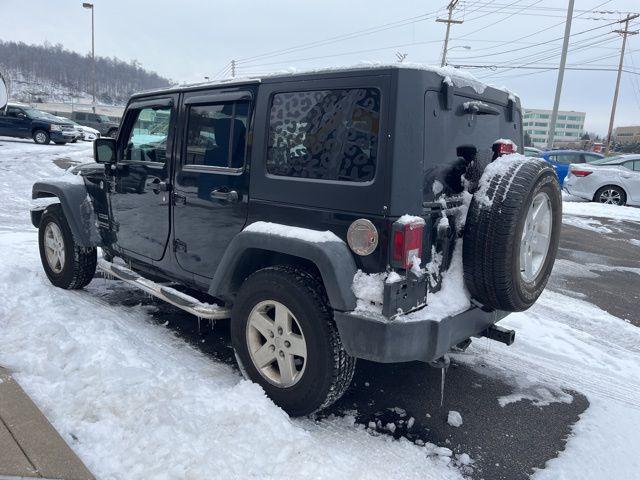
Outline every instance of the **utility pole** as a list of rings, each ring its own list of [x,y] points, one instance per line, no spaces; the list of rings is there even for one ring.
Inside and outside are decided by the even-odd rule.
[[[458,2],[458,0],[451,0],[447,7],[448,11],[448,19],[436,19],[436,22],[443,23],[447,24],[442,57],[441,63],[441,67],[445,66],[450,32],[451,24],[461,24],[464,22],[461,20],[452,20],[452,13]]]
[[[640,14],[632,14],[634,15],[629,15],[624,19],[619,22],[621,23],[625,22],[625,26],[623,30],[616,30],[613,32],[621,34],[623,38],[616,83],[608,130],[605,147],[605,156],[609,153],[613,128],[617,103],[620,83],[624,59],[626,45],[627,35],[634,35],[638,34],[638,31],[629,31],[629,21],[634,19],[640,17]]]
[[[236,62],[235,60],[231,60],[231,77],[234,78],[235,78],[236,72]]]
[[[94,30],[94,3],[84,2],[82,5],[83,8],[91,10],[91,33],[92,55],[92,110],[94,114],[96,110],[96,84],[95,61],[95,53]]]
[[[555,94],[554,104],[549,127],[549,133],[547,147],[549,150],[553,148],[553,143],[555,135],[555,130],[559,105],[561,94],[565,69],[566,61],[571,28],[573,10],[574,8],[574,0],[569,0],[569,4],[567,12],[563,44]]]

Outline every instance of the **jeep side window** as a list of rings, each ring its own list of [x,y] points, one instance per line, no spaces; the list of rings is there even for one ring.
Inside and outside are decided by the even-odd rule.
[[[135,119],[131,128],[123,153],[123,160],[128,160],[154,162],[164,163],[166,158],[167,137],[168,135],[171,111],[171,107],[166,107],[156,108],[150,107],[135,111]]]
[[[86,120],[86,115],[87,114],[78,112],[78,113],[75,114],[75,117],[77,120],[84,121]]]
[[[347,89],[278,93],[273,96],[270,113],[266,167],[268,173],[273,175],[335,181],[366,182],[373,180],[377,162],[380,121],[380,91],[375,88],[355,88]]]
[[[244,166],[249,107],[249,102],[244,101],[204,105],[194,105],[189,107],[187,132],[185,165],[207,166],[238,169]]]

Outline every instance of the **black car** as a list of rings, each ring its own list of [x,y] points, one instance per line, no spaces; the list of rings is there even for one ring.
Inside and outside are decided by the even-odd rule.
[[[266,77],[262,79],[182,87],[134,95],[128,103],[117,140],[103,137],[94,141],[95,162],[78,168],[77,181],[51,180],[35,183],[32,197],[58,197],[59,203],[31,210],[32,222],[38,229],[43,268],[54,286],[78,289],[91,282],[97,265],[106,272],[203,319],[231,319],[231,337],[241,371],[291,415],[302,415],[325,407],[339,398],[350,384],[357,358],[380,362],[424,361],[440,364],[451,347],[465,348],[472,336],[484,336],[510,344],[515,332],[494,325],[509,312],[524,310],[533,304],[544,289],[556,256],[561,223],[561,195],[555,172],[546,162],[512,154],[523,139],[521,106],[516,96],[437,69],[376,67]],[[97,246],[104,256],[97,260]]]
[[[119,124],[106,115],[91,112],[73,111],[71,114],[71,119],[81,125],[93,128],[99,131],[100,135],[114,138],[117,135]]]
[[[32,138],[37,144],[47,144],[51,141],[60,145],[77,140],[79,137],[72,124],[65,121],[51,114],[22,105],[9,104],[5,109],[0,109],[0,136],[5,136],[23,138]]]

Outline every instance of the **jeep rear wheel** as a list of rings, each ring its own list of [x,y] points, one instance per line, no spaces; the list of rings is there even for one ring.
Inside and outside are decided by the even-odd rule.
[[[350,384],[355,368],[355,359],[349,356],[342,346],[322,284],[316,277],[303,270],[287,266],[277,266],[260,270],[249,277],[242,286],[234,304],[231,327],[232,341],[240,367],[246,377],[262,386],[269,397],[292,416],[305,415],[326,407],[341,397]]]
[[[521,163],[514,162],[493,177],[488,179],[488,189],[475,194],[471,202],[465,226],[463,245],[463,258],[465,283],[472,297],[487,307],[508,311],[522,311],[530,307],[537,299],[545,287],[552,269],[558,248],[562,217],[562,201],[560,188],[553,169],[543,161],[530,159]]]
[[[66,289],[81,289],[89,283],[95,274],[97,259],[96,249],[92,247],[81,247],[76,244],[63,212],[59,204],[55,204],[48,207],[42,216],[39,227],[39,246],[41,261],[46,274],[53,285]]]

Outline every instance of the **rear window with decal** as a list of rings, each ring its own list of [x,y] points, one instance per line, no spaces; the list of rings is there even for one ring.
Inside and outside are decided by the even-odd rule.
[[[371,182],[375,175],[378,154],[380,119],[380,91],[375,88],[354,88],[280,93],[274,95],[271,103],[268,135],[267,172],[272,175],[330,181]]]

